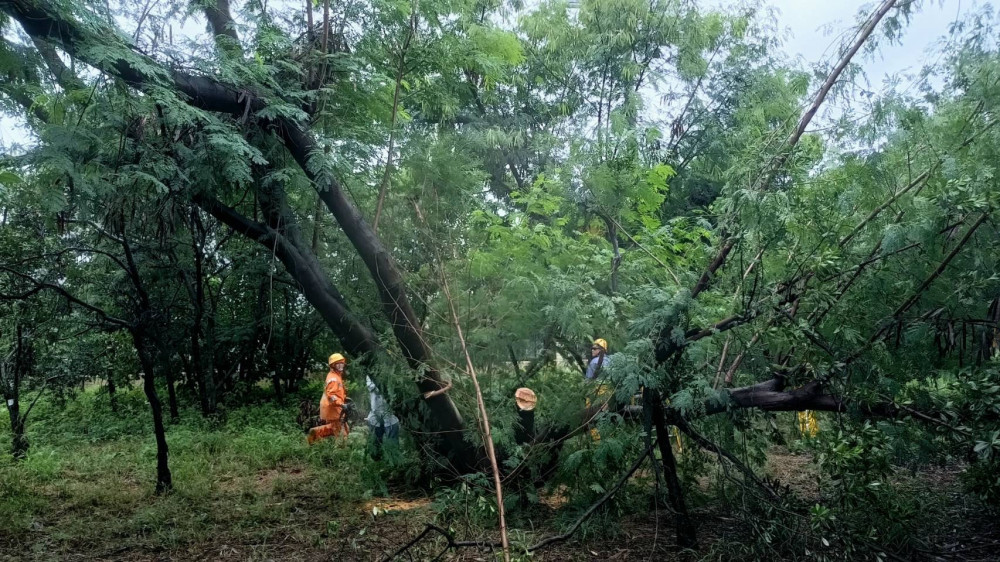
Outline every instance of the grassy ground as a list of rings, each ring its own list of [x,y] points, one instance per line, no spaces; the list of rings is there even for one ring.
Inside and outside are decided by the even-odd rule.
[[[291,397],[285,407],[266,403],[229,411],[224,423],[209,423],[192,410],[184,410],[180,420],[167,428],[174,491],[161,497],[154,494],[155,452],[147,406],[139,389],[118,392],[118,413],[111,411],[106,393],[90,389],[61,405],[46,398],[38,404],[28,424],[31,447],[27,458],[15,462],[5,449],[0,456],[0,559],[231,560],[381,560],[421,532],[428,522],[442,522],[440,501],[407,484],[417,469],[415,460],[399,456],[392,462],[377,463],[369,457],[363,432],[354,432],[346,443],[328,440],[307,447],[301,428],[296,425],[297,400]],[[534,557],[540,560],[663,558],[676,556],[668,512],[643,509],[620,520],[615,512],[599,516],[574,539]],[[554,493],[516,520],[515,541],[525,544],[561,530],[577,513],[567,509],[565,499]],[[460,540],[495,540],[493,525],[454,525]],[[434,556],[447,544],[440,537],[430,536],[411,550],[415,560]],[[450,559],[487,560],[491,554],[474,548],[451,552]],[[0,448],[6,449],[10,439],[9,426],[0,421]],[[483,509],[479,494],[469,493],[466,500],[474,511]],[[463,501],[460,492],[446,494],[452,506]],[[709,520],[702,536],[712,541],[714,523]]]
[[[309,448],[295,420],[296,400],[282,407],[266,403],[229,411],[224,423],[211,424],[189,410],[167,431],[175,490],[160,497],[153,493],[155,454],[146,405],[138,390],[120,393],[118,414],[110,411],[106,395],[92,389],[61,405],[52,400],[41,401],[28,424],[31,449],[26,459],[15,462],[5,450],[0,456],[0,559],[219,560],[380,560],[423,530],[426,523],[441,522],[441,495],[434,499],[405,484],[417,466],[411,459],[378,464],[368,456],[363,433],[357,432],[344,444],[328,440]],[[678,559],[669,512],[646,505],[600,514],[572,540],[535,555],[536,560],[573,560]],[[924,541],[936,547],[926,559],[987,559],[996,530],[959,491],[956,468],[946,468],[917,475],[899,474],[900,489],[937,498],[927,503],[936,520],[949,520]],[[738,520],[710,500],[693,505],[705,556],[726,560],[726,545],[743,541]],[[516,517],[514,541],[521,545],[564,529],[579,512],[567,509],[558,493],[550,493],[533,509]],[[767,471],[790,485],[801,498],[818,498],[814,467],[808,455],[774,450]],[[415,560],[433,558],[446,544],[441,538],[430,537],[411,551]],[[494,539],[491,525],[455,526],[460,539]],[[491,554],[473,549],[450,552],[448,559],[489,560]],[[641,498],[649,476],[640,473],[631,497]],[[0,424],[0,448],[9,444],[9,427]],[[454,505],[456,492],[446,493]]]
[[[209,557],[254,558],[257,551],[273,557],[276,548],[292,543],[323,551],[347,548],[351,553],[369,550],[374,537],[365,530],[377,522],[365,507],[375,495],[385,491],[384,476],[367,456],[362,434],[354,434],[348,443],[339,445],[331,441],[309,448],[294,421],[294,407],[257,406],[231,412],[225,424],[215,428],[192,412],[185,412],[180,422],[169,427],[170,464],[175,485],[172,493],[158,497],[153,494],[155,450],[141,396],[134,392],[120,395],[120,416],[106,407],[107,397],[87,392],[61,409],[52,403],[40,403],[29,423],[30,452],[27,458],[15,463],[8,454],[0,455],[0,552],[11,556],[112,557],[125,553],[172,554],[183,559],[200,552]],[[9,442],[9,435],[0,429],[0,439]],[[210,545],[214,552],[202,552]]]

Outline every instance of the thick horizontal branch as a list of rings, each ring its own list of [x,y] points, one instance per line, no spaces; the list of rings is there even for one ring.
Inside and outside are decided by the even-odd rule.
[[[730,390],[726,393],[728,399],[708,401],[703,410],[705,416],[717,414],[736,409],[758,409],[766,411],[803,411],[808,410],[844,412],[849,410],[849,403],[837,396],[824,392],[825,385],[820,381],[814,380],[799,388],[788,390],[784,390],[784,378],[779,376],[759,384]],[[898,409],[889,402],[871,405],[858,405],[859,410],[867,414],[884,417],[892,417],[898,413]],[[675,415],[681,414],[675,411]]]

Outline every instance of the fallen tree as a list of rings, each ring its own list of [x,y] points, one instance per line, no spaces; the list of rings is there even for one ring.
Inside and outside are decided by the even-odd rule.
[[[103,22],[79,22],[53,3],[27,0],[0,0],[0,9],[13,16],[34,39],[56,43],[68,53],[149,96],[170,96],[195,108],[224,115],[258,148],[283,147],[283,155],[294,160],[365,266],[377,292],[382,314],[415,378],[428,410],[426,429],[443,438],[443,447],[459,472],[483,467],[484,453],[466,440],[467,427],[447,392],[450,387],[437,368],[427,336],[412,306],[402,271],[338,180],[326,171],[329,147],[317,139],[305,120],[285,116],[278,110],[294,103],[258,85],[229,85],[210,77],[171,70],[120,42]],[[819,370],[802,387],[787,389],[785,374],[757,384],[726,390],[687,412],[665,403],[665,397],[684,389],[673,381],[650,393],[648,413],[661,435],[671,423],[698,435],[688,423],[698,418],[737,410],[854,412],[864,416],[908,416],[889,399],[872,405],[830,392],[832,382],[871,348],[902,328],[907,315],[991,215],[967,213],[951,230],[970,223],[965,233],[922,284],[900,304],[896,311],[877,325],[866,344],[843,354],[820,335],[816,325],[870,265],[886,257],[920,246],[916,244],[881,255],[880,242],[858,262],[827,281],[837,286],[830,305],[810,311],[808,325],[799,325],[797,314],[806,295],[817,292],[818,269],[750,290],[719,316],[723,320],[693,323],[686,316],[660,327],[654,337],[655,365],[679,381],[686,350],[744,326],[763,326],[725,370],[726,351],[718,363],[728,385],[749,350],[769,327],[781,325],[800,337],[798,352],[807,346],[829,356],[831,367]],[[313,244],[305,242],[283,186],[258,181],[251,186],[255,202],[261,203],[262,219],[206,190],[185,191],[192,201],[234,231],[272,251],[305,296],[350,353],[369,357],[380,352],[377,330],[358,318],[321,264]],[[884,1],[863,26],[785,140],[749,184],[754,193],[773,191],[775,180],[794,153],[814,115],[851,60],[896,2]],[[766,247],[754,248],[741,236],[735,214],[720,218],[718,248],[689,291],[690,300],[710,301],[716,296],[715,283],[742,251],[756,257],[748,264],[741,263],[742,279],[761,269]],[[551,453],[597,415],[601,406],[583,412],[577,425],[543,429],[522,437],[537,446],[545,445]],[[873,211],[841,241],[840,247],[854,240],[881,211],[896,204],[903,194],[915,192],[936,167],[930,168]],[[674,509],[683,515],[683,495],[668,440],[658,440]],[[239,41],[221,2],[208,17],[218,35]],[[678,544],[696,546],[694,525],[678,524]],[[775,366],[790,372],[789,363],[799,361],[792,348],[781,351]],[[734,462],[737,458],[708,441],[696,439],[700,445]],[[106,47],[97,57],[93,45]],[[504,477],[515,478],[519,473],[516,468]]]
[[[443,450],[460,473],[481,465],[483,460],[479,450],[465,439],[463,418],[447,393],[434,393],[448,386],[433,363],[432,352],[425,339],[407,295],[402,273],[354,204],[345,196],[339,182],[330,175],[318,176],[314,159],[324,159],[325,152],[308,131],[290,118],[279,116],[259,119],[258,126],[274,132],[301,168],[368,268],[382,301],[384,312],[406,361],[420,375],[417,383],[420,394],[431,396],[425,400],[430,416],[428,427],[448,444]],[[171,92],[193,107],[243,118],[253,117],[270,106],[261,93],[223,83],[209,77],[168,70],[150,58],[134,51],[112,30],[93,22],[86,26],[61,12],[55,4],[14,0],[0,3],[0,9],[17,20],[30,37],[58,45],[71,55],[137,89],[162,95],[164,91]],[[217,218],[241,234],[275,249],[277,255],[348,351],[360,355],[371,353],[379,347],[371,331],[350,314],[344,301],[307,246],[283,238],[281,234],[253,221],[209,197],[194,194],[194,199]],[[115,54],[97,57],[92,49],[96,44],[109,49]],[[287,220],[289,215],[276,208],[277,213]]]

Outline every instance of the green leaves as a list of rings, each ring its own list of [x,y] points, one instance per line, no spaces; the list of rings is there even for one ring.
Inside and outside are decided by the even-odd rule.
[[[503,79],[505,73],[523,62],[525,58],[520,41],[514,33],[473,24],[468,30],[468,38],[471,48],[468,55],[473,63],[471,67],[487,77],[491,83]]]
[[[0,170],[0,187],[12,187],[22,181],[20,177],[16,174],[12,172],[4,170]]]

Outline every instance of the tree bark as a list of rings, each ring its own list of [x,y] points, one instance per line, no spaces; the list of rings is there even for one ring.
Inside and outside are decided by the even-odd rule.
[[[11,409],[12,427],[12,455],[17,459],[23,459],[26,455],[30,445],[25,433],[25,424],[23,420],[18,419],[17,404]]]
[[[165,428],[163,420],[162,406],[155,385],[154,364],[148,348],[148,343],[142,332],[142,328],[136,328],[131,331],[134,345],[140,360],[140,364],[143,370],[143,389],[149,403],[153,422],[157,453],[156,485],[155,490],[156,494],[162,494],[172,489],[172,478],[168,463],[168,447],[165,435]]]
[[[30,445],[25,434],[25,424],[20,415],[20,403],[16,391],[11,397],[6,398],[7,404],[7,408],[11,424],[12,454],[15,459],[21,459],[25,457]]]
[[[207,18],[212,29],[217,35],[221,35],[232,41],[235,45],[239,45],[239,39],[235,27],[235,23],[232,18],[230,10],[229,0],[215,0],[215,3],[198,3],[203,6]]]
[[[195,370],[202,416],[208,417],[216,412],[216,391],[212,369],[206,363],[202,347],[202,341],[204,330],[204,316],[206,303],[204,287],[204,253],[205,231],[197,208],[191,208],[192,244],[194,267],[194,276],[191,289],[193,303],[193,323],[191,333],[192,362]]]
[[[673,454],[663,408],[662,399],[658,392],[646,388],[646,399],[651,400],[651,411],[656,429],[657,440],[660,451],[664,478],[668,489],[668,496],[676,521],[676,528],[677,544],[683,548],[698,549],[697,529],[687,510],[683,489],[678,474],[675,458]]]

